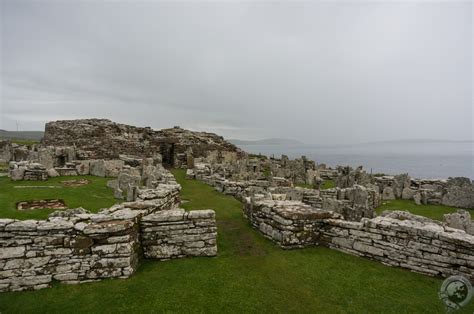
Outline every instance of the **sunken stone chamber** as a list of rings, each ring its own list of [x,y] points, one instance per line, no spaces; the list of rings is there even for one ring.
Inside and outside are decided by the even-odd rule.
[[[58,199],[51,199],[47,200],[41,200],[23,201],[19,202],[16,204],[17,210],[21,211],[25,211],[43,209],[56,209],[58,210],[67,209],[67,205],[65,204],[64,200]]]

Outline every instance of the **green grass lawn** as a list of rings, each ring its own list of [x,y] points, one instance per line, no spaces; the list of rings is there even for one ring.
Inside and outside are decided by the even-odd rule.
[[[386,210],[407,210],[411,213],[442,221],[444,214],[455,212],[457,208],[441,205],[418,205],[412,200],[393,200],[389,201],[383,201],[382,205],[376,209],[377,213],[380,214]],[[474,210],[469,210],[472,216],[474,216]]]
[[[15,143],[21,145],[29,145],[37,144],[41,143],[37,140],[18,139],[10,139],[11,143]]]
[[[324,180],[320,187],[320,189],[324,190],[325,189],[335,188],[336,186],[335,182],[332,180]],[[304,183],[299,183],[301,184],[296,184],[297,187],[307,188],[311,189],[314,188],[313,185]]]
[[[323,184],[321,185],[321,189],[326,189],[335,188],[336,186],[335,182],[332,180],[324,180]]]
[[[99,209],[109,207],[117,202],[113,195],[113,190],[106,187],[106,182],[111,178],[103,178],[91,176],[81,176],[75,177],[69,176],[65,177],[49,178],[49,181],[12,181],[7,177],[0,177],[0,217],[5,218],[28,219],[43,219],[47,218],[48,214],[54,211],[53,209],[46,209],[27,211],[20,211],[16,210],[16,203],[22,201],[48,199],[61,199],[65,201],[66,205],[70,208],[82,207],[96,213]],[[86,178],[91,182],[87,185],[76,187],[66,187],[60,182],[66,180],[83,179]],[[14,188],[18,186],[55,186],[59,188]]]
[[[137,273],[129,279],[117,279],[72,286],[56,285],[52,288],[33,292],[7,293],[0,294],[0,313],[31,312],[49,312],[58,313],[81,312],[109,313],[190,312],[241,313],[444,313],[444,309],[438,298],[437,293],[442,281],[405,270],[384,266],[379,263],[356,257],[322,247],[292,250],[281,249],[252,229],[242,215],[242,205],[232,197],[220,194],[201,182],[184,180],[185,171],[173,171],[182,187],[182,199],[189,201],[182,205],[187,209],[216,209],[218,228],[218,256],[213,258],[189,258],[162,262],[149,260],[142,262]],[[472,305],[463,313],[472,313],[474,309]]]

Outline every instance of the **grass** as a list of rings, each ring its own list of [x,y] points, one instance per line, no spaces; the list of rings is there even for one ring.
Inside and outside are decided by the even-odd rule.
[[[269,167],[265,167],[263,170],[263,173],[264,177],[268,179],[269,178],[270,178],[271,173],[271,169]]]
[[[20,211],[16,210],[16,203],[22,201],[48,199],[61,199],[65,201],[66,205],[70,208],[82,207],[96,213],[99,209],[109,207],[117,202],[113,195],[113,190],[106,187],[106,182],[111,178],[103,178],[91,176],[85,176],[75,177],[69,176],[67,177],[61,177],[51,178],[47,181],[12,181],[7,177],[0,177],[0,217],[4,218],[27,219],[44,219],[55,209],[46,209],[27,211]],[[91,182],[87,185],[76,187],[66,187],[60,182],[65,180],[82,179],[87,179]],[[56,186],[59,188],[14,188],[17,186]]]
[[[332,180],[324,180],[320,187],[321,190],[335,188],[336,186],[335,182]],[[313,185],[304,183],[300,183],[295,185],[298,187],[313,189],[314,188]]]
[[[19,139],[10,139],[11,143],[15,143],[21,145],[28,145],[39,144],[40,142],[36,140]]]
[[[324,190],[325,189],[335,188],[336,186],[335,182],[332,180],[324,180],[320,188]]]
[[[9,167],[8,163],[0,162],[0,173],[4,172],[8,172]]]
[[[57,313],[80,312],[110,313],[187,312],[238,313],[265,313],[269,312],[296,313],[444,313],[444,309],[438,298],[437,293],[442,281],[400,269],[387,267],[375,262],[321,247],[287,251],[279,248],[252,229],[242,215],[241,204],[232,197],[223,195],[200,182],[184,180],[184,171],[175,169],[174,173],[182,187],[182,198],[188,201],[182,205],[186,210],[211,208],[216,210],[218,227],[218,256],[213,258],[191,258],[162,262],[145,260],[135,275],[125,280],[116,279],[73,286],[57,285],[52,288],[33,292],[9,293],[0,294],[0,313],[29,312],[44,312]],[[463,311],[470,314],[474,310],[472,306]]]
[[[252,158],[257,158],[261,160],[266,160],[268,157],[264,155],[260,154],[249,154],[249,157]]]
[[[445,214],[454,212],[459,209],[457,208],[441,205],[418,205],[412,200],[392,200],[388,201],[383,201],[383,204],[376,209],[377,213],[380,214],[386,210],[407,210],[411,213],[442,221],[444,213]],[[474,210],[469,210],[472,216],[474,216]]]

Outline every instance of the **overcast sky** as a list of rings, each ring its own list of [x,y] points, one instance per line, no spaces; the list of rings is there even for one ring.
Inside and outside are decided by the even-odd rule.
[[[70,1],[1,1],[1,79],[0,128],[15,130],[17,121],[21,130],[43,130],[45,122],[52,120],[99,117],[139,126],[150,126],[157,129],[177,125],[195,130],[209,130],[229,138],[256,139],[270,137],[294,138],[309,143],[344,143],[416,138],[473,139],[473,48],[472,1],[461,1],[295,2],[256,2]]]

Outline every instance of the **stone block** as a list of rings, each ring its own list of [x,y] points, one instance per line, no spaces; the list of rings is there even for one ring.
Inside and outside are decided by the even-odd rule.
[[[384,255],[384,251],[381,249],[373,246],[364,242],[356,241],[355,241],[353,245],[353,249],[358,251],[372,255],[378,256],[382,256]]]
[[[0,247],[0,259],[6,259],[22,257],[25,255],[25,250],[26,252],[25,246],[19,246],[17,247]]]
[[[78,174],[79,175],[89,175],[90,173],[90,161],[88,160],[82,160],[78,161],[75,161],[76,167],[75,167]]]
[[[105,161],[103,160],[91,160],[90,163],[90,175],[101,177],[105,177],[106,176]]]

